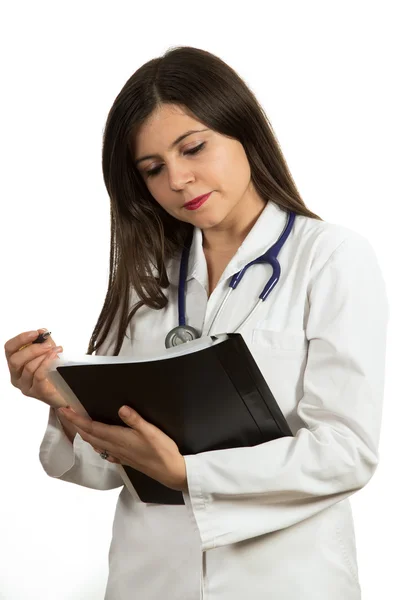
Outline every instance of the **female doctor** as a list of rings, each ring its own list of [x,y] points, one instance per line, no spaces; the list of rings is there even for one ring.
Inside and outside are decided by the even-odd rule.
[[[104,132],[103,173],[111,204],[111,269],[107,296],[86,353],[143,357],[199,336],[238,331],[243,335],[294,435],[258,445],[182,456],[174,441],[135,412],[120,415],[129,428],[105,425],[58,408],[66,403],[46,377],[50,363],[60,350],[49,337],[50,351],[41,344],[29,344],[41,331],[21,333],[4,345],[14,387],[50,405],[48,424],[40,449],[40,461],[49,476],[103,491],[123,485],[118,465],[130,465],[182,494],[181,505],[146,504],[123,487],[116,506],[105,600],[242,600],[246,597],[252,600],[357,600],[361,599],[350,496],[369,482],[377,467],[384,379],[385,344],[388,310],[384,281],[373,249],[364,237],[345,227],[327,223],[307,209],[298,192],[264,111],[237,73],[216,56],[193,47],[180,47],[141,66],[124,85],[110,111]],[[135,383],[129,393],[135,401]]]

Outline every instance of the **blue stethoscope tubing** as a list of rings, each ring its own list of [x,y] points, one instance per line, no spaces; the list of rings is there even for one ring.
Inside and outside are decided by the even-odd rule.
[[[266,300],[278,282],[281,274],[281,268],[278,260],[278,256],[293,228],[295,217],[295,213],[289,210],[287,221],[285,227],[277,241],[262,255],[249,263],[238,272],[232,276],[229,284],[229,288],[216,314],[213,319],[208,331],[209,335],[214,323],[221,312],[230,295],[238,286],[248,268],[255,264],[270,264],[273,272],[267,283],[259,296],[259,300],[248,315],[236,329],[236,331],[242,327],[257,309],[260,304]],[[193,328],[186,325],[185,312],[185,290],[190,246],[185,246],[182,252],[180,267],[178,295],[178,304],[179,326],[170,331],[165,340],[166,348],[199,337],[198,332]],[[178,335],[180,342],[174,343],[174,335]],[[183,332],[185,340],[178,334]]]

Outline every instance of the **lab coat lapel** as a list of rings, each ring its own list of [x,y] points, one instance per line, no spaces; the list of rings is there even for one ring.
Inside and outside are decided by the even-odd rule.
[[[208,280],[208,274],[206,261],[202,246],[202,231],[198,228],[194,228],[192,241],[189,256],[186,280],[197,279],[204,288],[206,288]],[[176,286],[179,286],[179,278],[181,258],[181,252],[177,256],[169,260],[167,264],[167,270],[170,283]]]
[[[203,238],[201,229],[196,227],[194,230],[188,264],[188,271],[186,280],[195,279],[206,289],[208,284],[208,271],[207,264],[203,249]]]
[[[256,222],[231,260],[224,271],[220,280],[221,282],[231,277],[238,272],[249,263],[265,253],[277,240],[281,234],[285,226],[287,217],[287,213],[276,204],[269,200],[266,206]]]

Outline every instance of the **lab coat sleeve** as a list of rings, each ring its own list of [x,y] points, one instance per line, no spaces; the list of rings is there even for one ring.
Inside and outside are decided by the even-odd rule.
[[[106,490],[121,487],[124,483],[118,471],[117,465],[101,458],[99,454],[77,433],[72,444],[66,435],[54,408],[50,408],[47,427],[39,450],[39,459],[43,468],[48,475],[69,482],[93,489]]]
[[[304,374],[303,394],[298,404],[297,413],[306,426],[300,428],[294,437],[285,437],[255,446],[214,451],[184,456],[187,471],[188,493],[184,493],[185,504],[194,517],[200,533],[203,551],[248,539],[293,525],[312,516],[349,496],[366,485],[376,470],[383,398],[388,307],[385,284],[373,248],[363,236],[356,234],[341,243],[310,282],[308,290],[309,308],[306,331],[309,342],[307,362]]]
[[[121,487],[124,483],[118,469],[118,465],[105,460],[77,433],[72,444],[64,431],[55,409],[50,407],[49,411],[47,427],[44,433],[39,452],[39,459],[43,468],[48,475],[69,482],[93,489],[106,490]],[[106,338],[96,351],[96,355],[112,355],[117,334],[117,326],[119,313],[117,313]],[[121,351],[126,347],[122,346]]]

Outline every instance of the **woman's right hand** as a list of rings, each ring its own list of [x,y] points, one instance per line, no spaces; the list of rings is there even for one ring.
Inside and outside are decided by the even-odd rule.
[[[57,357],[57,353],[63,351],[62,347],[57,347],[51,337],[48,337],[45,342],[37,344],[29,344],[34,340],[38,337],[39,333],[47,331],[40,328],[34,335],[29,336],[30,331],[22,333],[7,341],[4,347],[11,378],[11,382],[13,386],[18,388],[26,396],[35,398],[47,404],[52,407],[57,408],[67,405],[66,401],[47,377],[48,372],[51,361]],[[19,351],[19,349],[26,344],[30,345]]]

